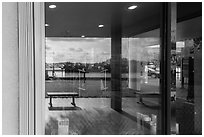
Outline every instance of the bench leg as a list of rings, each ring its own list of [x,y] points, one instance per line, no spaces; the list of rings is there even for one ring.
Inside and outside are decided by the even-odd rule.
[[[76,106],[75,101],[74,95],[72,98],[72,103],[71,104],[75,107]]]
[[[143,103],[143,100],[141,96],[140,98],[140,102]]]
[[[143,104],[143,100],[141,96],[139,96],[139,101],[136,103]]]
[[[50,103],[49,104],[51,108],[52,106],[52,97],[50,95]]]

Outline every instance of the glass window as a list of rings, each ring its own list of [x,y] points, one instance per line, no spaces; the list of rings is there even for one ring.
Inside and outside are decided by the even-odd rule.
[[[159,94],[160,96],[160,91],[159,87],[160,87],[159,81],[160,75],[160,39],[157,37],[148,37],[146,38],[138,36],[128,38],[124,38],[122,46],[123,46],[122,51],[122,74],[123,78],[122,80],[123,86],[122,84],[123,102],[123,110],[131,116],[135,117],[136,119],[143,127],[148,129],[148,132],[145,134],[157,134],[157,121],[159,117],[160,105],[160,99]]]
[[[202,64],[202,41],[201,37],[197,38],[187,39],[186,40],[179,42],[178,41],[176,45],[177,47],[177,58],[176,87],[177,85],[176,92],[176,120],[177,134],[185,135],[188,134],[202,134],[202,120],[201,122],[202,116]]]

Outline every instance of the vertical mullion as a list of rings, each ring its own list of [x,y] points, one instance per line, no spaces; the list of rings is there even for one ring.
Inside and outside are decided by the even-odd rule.
[[[170,49],[168,45],[169,45],[169,18],[170,14],[168,8],[168,3],[162,3],[161,18],[161,26],[160,30],[161,44],[160,55],[161,53],[161,63],[160,67],[161,72],[160,83],[161,103],[161,129],[160,134],[170,134],[170,112],[171,112],[170,109],[170,62]]]
[[[176,125],[175,120],[176,113],[175,115],[175,112],[176,108],[175,107],[175,102],[171,102],[171,98],[175,96],[176,94],[176,72],[176,65],[174,61],[176,54],[176,18],[177,20],[176,13],[177,15],[176,7],[176,3],[162,3],[162,8],[161,15],[162,13],[161,20],[161,27],[160,31],[161,43],[161,47],[160,51],[161,57],[161,76],[160,80],[161,104],[161,134],[171,134],[171,123],[172,121],[172,125],[173,131]]]
[[[34,69],[33,64],[34,66],[33,53],[33,33],[32,12],[32,3],[28,2],[21,2],[23,3],[18,3],[19,25],[19,104],[20,108],[19,115],[20,119],[19,124],[20,128],[19,129],[19,134],[26,134],[24,135],[34,134]]]
[[[26,8],[26,4],[24,3],[18,3],[19,24],[19,106],[20,110],[19,111],[19,134],[23,135],[21,134],[27,135],[28,133],[28,118],[29,120],[28,113],[28,86],[27,81],[28,83],[27,75],[28,71],[27,66],[27,33],[26,18],[25,18],[27,15]]]
[[[35,117],[34,114],[34,78],[35,80],[34,73],[34,57],[33,40],[33,17],[32,10],[33,6],[32,8],[32,3],[28,2],[30,3],[27,3],[28,7],[28,58],[29,74],[28,79],[29,77],[29,128],[30,126],[29,130],[29,134],[34,134],[34,122],[35,124],[34,117]]]
[[[44,28],[45,20],[45,14],[44,3],[42,2],[34,2],[33,5],[33,19],[34,31],[33,29],[34,44],[33,49],[34,47],[34,72],[35,80],[34,84],[35,93],[34,91],[35,97],[35,122],[35,130],[35,134],[40,135],[44,135],[45,133],[45,118],[44,120],[45,106],[44,107],[45,99],[44,97],[45,93],[45,26]]]
[[[170,60],[171,76],[171,87],[170,85],[171,91],[171,109],[171,127],[171,134],[176,134],[176,106],[175,102],[176,98],[176,33],[177,17],[177,10],[176,3],[174,2],[172,2],[170,6],[169,6],[171,14],[171,22],[170,26],[171,32],[170,30],[171,35],[170,40],[170,45],[169,45],[171,49],[170,56],[171,56]]]
[[[34,117],[33,119],[34,123],[33,127],[34,125],[34,130],[33,132],[35,136],[36,134],[36,100],[35,102],[36,98],[36,92],[35,94],[36,90],[36,86],[35,81],[36,80],[35,73],[36,75],[35,70],[35,25],[34,21],[35,23],[34,18],[34,2],[32,2],[32,11],[31,9],[32,13],[31,15],[32,25],[32,39],[33,37],[32,41],[33,45],[32,44],[33,54],[33,78],[34,76],[33,83],[34,81],[33,88],[34,91],[33,95],[34,99],[33,97],[34,109],[33,107],[34,111],[33,109],[34,113]]]

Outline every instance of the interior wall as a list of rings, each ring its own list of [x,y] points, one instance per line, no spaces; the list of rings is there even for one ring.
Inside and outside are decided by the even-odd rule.
[[[18,72],[18,23],[17,16],[18,12],[17,7],[17,2],[3,2],[2,5],[2,32],[3,30],[2,37],[2,134],[18,134],[18,128],[19,130],[18,124],[19,120],[18,111],[18,80],[19,79]]]
[[[198,17],[185,21],[178,23],[177,24],[177,41],[188,39],[195,38],[202,36],[202,16]]]
[[[201,16],[199,17],[198,17],[188,20],[177,23],[177,31],[176,40],[179,41],[191,38],[194,38],[202,36],[202,16]],[[134,37],[160,37],[160,29],[157,29],[137,35]]]

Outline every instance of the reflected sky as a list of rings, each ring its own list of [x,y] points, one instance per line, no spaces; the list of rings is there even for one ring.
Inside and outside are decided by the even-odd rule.
[[[111,45],[110,47],[111,43],[110,38],[52,38],[48,37],[50,38],[46,38],[46,62],[49,63],[56,62],[54,63],[61,62],[67,62],[67,61],[75,63],[77,62],[86,63],[92,63],[106,61],[104,60],[110,59]]]
[[[68,62],[77,63],[75,62],[88,63],[96,63],[105,61],[111,58],[111,38],[74,38],[52,37],[47,37],[46,40],[46,63],[51,63]],[[122,58],[129,58],[131,53],[131,58],[138,60],[139,60],[148,54],[152,54],[152,50],[154,53],[155,49],[151,48],[151,46],[160,44],[159,43],[159,39],[157,38],[123,38],[122,41]],[[149,52],[147,53],[145,51],[149,50]],[[159,48],[156,49],[157,53]],[[150,48],[145,48],[148,47]],[[144,52],[146,53],[145,55]]]

